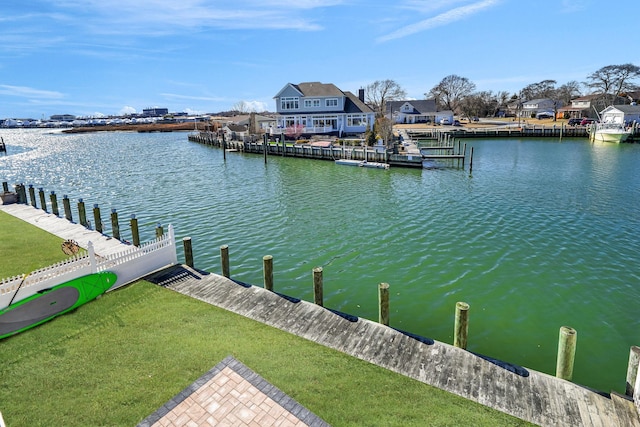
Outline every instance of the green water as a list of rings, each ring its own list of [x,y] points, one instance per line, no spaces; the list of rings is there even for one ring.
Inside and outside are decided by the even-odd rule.
[[[2,130],[10,155],[0,157],[1,181],[22,182],[93,204],[101,204],[105,225],[111,208],[118,209],[123,237],[128,238],[128,214],[137,214],[143,239],[152,239],[156,223],[173,224],[179,239],[189,235],[193,240],[196,267],[220,273],[219,246],[229,244],[232,278],[262,285],[262,256],[273,255],[275,290],[312,301],[312,268],[323,266],[325,306],[367,318],[377,320],[377,287],[380,282],[390,283],[392,326],[451,344],[456,300],[470,303],[469,350],[554,375],[559,327],[567,325],[579,331],[574,381],[605,391],[624,390],[629,346],[638,344],[639,267],[640,145],[591,144],[587,140],[511,139],[465,141],[474,148],[473,171],[451,168],[421,170],[394,168],[387,171],[335,165],[331,162],[271,157],[265,166],[263,156],[228,153],[225,163],[221,150],[188,142],[186,133],[154,134],[122,133],[79,135],[50,134],[44,131]]]

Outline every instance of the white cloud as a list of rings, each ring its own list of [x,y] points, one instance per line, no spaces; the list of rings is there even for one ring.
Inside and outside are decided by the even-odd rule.
[[[118,113],[119,116],[123,116],[127,115],[134,114],[137,112],[135,108],[130,106],[124,106]]]
[[[247,111],[254,112],[260,112],[267,111],[267,105],[265,102],[257,101],[243,101],[246,107]]]
[[[111,0],[107,2],[100,0],[56,0],[56,5],[62,10],[75,14],[82,10],[82,24],[87,32],[106,34],[142,34],[146,35],[175,33],[190,28],[245,29],[291,29],[303,31],[314,31],[322,29],[321,25],[315,22],[313,10],[343,4],[342,0],[305,0],[293,2],[282,0],[180,0],[147,0],[143,2],[133,2],[129,0]]]
[[[208,96],[203,96],[185,95],[169,93],[161,93],[160,95],[169,100],[190,100],[201,101],[218,102],[225,101],[225,99],[220,97]]]
[[[498,4],[501,0],[485,0],[471,4],[455,8],[431,18],[404,27],[385,36],[380,37],[376,40],[379,42],[384,42],[405,37],[434,28],[446,25],[460,20]]]
[[[62,93],[54,91],[43,90],[22,86],[17,86],[0,84],[0,94],[5,95],[27,98],[31,98],[60,99],[64,97]]]

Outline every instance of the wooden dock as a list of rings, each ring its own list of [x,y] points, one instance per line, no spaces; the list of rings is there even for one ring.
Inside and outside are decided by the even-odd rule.
[[[637,413],[632,402],[619,395],[604,395],[579,385],[538,372],[497,362],[447,344],[405,333],[378,323],[333,311],[315,304],[291,298],[262,288],[235,282],[217,274],[199,272],[183,266],[177,266],[147,277],[154,283],[337,350],[425,383],[541,426],[586,426],[603,427],[640,426]]]
[[[600,393],[579,385],[542,373],[481,356],[451,345],[397,330],[369,320],[342,313],[258,287],[237,282],[220,275],[198,271],[182,265],[177,265],[145,277],[149,281],[216,306],[291,333],[425,383],[541,426],[640,427],[640,420],[634,403],[621,395]],[[122,249],[122,242],[27,205],[0,205],[0,209],[65,239],[73,239],[82,245],[90,239],[95,245],[97,253],[105,254]]]
[[[400,154],[391,154],[386,151],[381,152],[369,147],[336,146],[322,147],[309,144],[273,143],[254,142],[236,141],[224,141],[225,152],[239,152],[264,155],[266,150],[268,156],[291,157],[330,161],[341,159],[364,160],[371,162],[386,163],[393,167],[422,168],[422,160],[419,155],[415,156]],[[207,145],[222,148],[223,143],[213,132],[190,133],[187,140]]]

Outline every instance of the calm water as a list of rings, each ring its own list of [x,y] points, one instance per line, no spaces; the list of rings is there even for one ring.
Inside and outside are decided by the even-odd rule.
[[[559,326],[568,325],[579,331],[574,381],[606,391],[624,391],[629,346],[639,344],[640,219],[640,145],[594,145],[585,140],[486,140],[466,141],[474,147],[474,174],[458,169],[417,170],[396,168],[388,171],[337,166],[330,162],[270,157],[267,166],[261,156],[228,153],[226,163],[220,150],[188,142],[186,133],[99,133],[87,135],[67,135],[37,130],[1,130],[10,155],[0,157],[0,181],[23,182],[73,199],[84,198],[88,206],[99,203],[106,228],[111,207],[118,209],[123,237],[129,239],[128,218],[132,213],[138,216],[143,240],[153,238],[155,223],[173,224],[178,238],[192,236],[196,267],[220,273],[219,246],[229,244],[233,278],[261,286],[263,255],[274,255],[275,290],[312,301],[312,268],[324,266],[325,306],[377,321],[377,284],[386,281],[391,285],[391,324],[395,327],[451,343],[456,300],[471,304],[469,349],[554,375]]]

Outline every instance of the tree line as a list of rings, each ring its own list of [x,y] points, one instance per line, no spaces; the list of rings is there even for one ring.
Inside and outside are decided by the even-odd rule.
[[[512,102],[524,102],[536,99],[551,99],[557,102],[557,106],[570,105],[572,99],[585,95],[599,95],[593,100],[597,108],[603,108],[613,103],[616,97],[630,98],[629,93],[640,90],[640,86],[634,82],[640,77],[640,67],[627,62],[621,65],[610,65],[603,67],[588,75],[584,82],[570,81],[557,87],[557,81],[549,79],[527,85],[517,93],[511,94],[506,91],[476,91],[476,86],[470,79],[456,75],[450,75],[445,77],[425,94],[425,99],[435,99],[438,110],[450,110],[457,114],[468,117],[479,116],[479,117],[494,116]],[[374,109],[378,117],[386,116],[387,102],[407,99],[406,91],[394,80],[387,79],[373,82],[365,87],[365,102]]]

